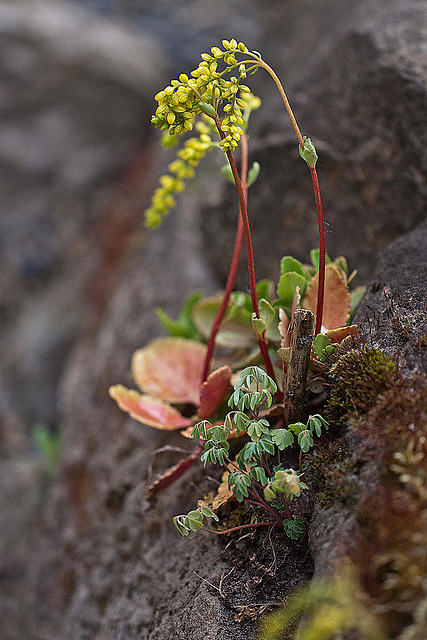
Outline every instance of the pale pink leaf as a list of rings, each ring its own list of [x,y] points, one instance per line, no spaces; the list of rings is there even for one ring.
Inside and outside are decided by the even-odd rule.
[[[181,415],[177,410],[161,400],[147,395],[142,395],[134,390],[130,390],[122,385],[116,385],[109,388],[109,395],[117,402],[118,406],[136,420],[151,427],[162,430],[170,430],[183,429],[191,425],[191,420]]]
[[[140,389],[150,395],[172,403],[180,404],[185,403],[199,404],[200,388],[207,346],[195,341],[172,337],[165,337],[155,339],[145,347],[138,350],[132,356],[132,371],[134,378]]]

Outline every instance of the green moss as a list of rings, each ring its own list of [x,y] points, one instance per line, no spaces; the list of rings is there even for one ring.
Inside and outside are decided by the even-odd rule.
[[[306,459],[306,468],[305,477],[316,494],[316,499],[320,505],[326,507],[330,506],[335,502],[340,502],[344,504],[354,504],[358,493],[357,468],[357,462],[353,456],[348,442],[340,439],[317,446]]]
[[[372,348],[364,348],[362,349],[353,349],[344,354],[331,368],[328,376],[329,396],[326,407],[326,416],[329,421],[337,423],[343,420],[349,412],[364,413],[377,402],[377,397],[389,388],[396,375],[396,366],[393,360],[382,352]]]
[[[415,348],[421,351],[427,348],[427,334],[424,334],[418,338],[415,343]]]
[[[359,545],[353,552],[353,560],[359,567],[363,586],[374,601],[381,601],[383,616],[390,630],[400,630],[410,624],[417,630],[417,610],[427,598],[427,585],[425,581],[427,570],[427,558],[425,550],[427,544],[426,517],[427,473],[427,379],[422,373],[395,377],[387,392],[380,396],[377,403],[368,414],[360,417],[351,427],[352,432],[360,438],[362,456],[367,447],[371,447],[370,457],[375,460],[381,471],[380,482],[375,483],[364,495],[358,505],[358,520],[362,535]]]

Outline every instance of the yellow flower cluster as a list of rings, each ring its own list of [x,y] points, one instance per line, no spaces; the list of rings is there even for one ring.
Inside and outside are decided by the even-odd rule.
[[[149,208],[145,212],[145,226],[151,229],[155,229],[159,227],[163,219],[176,204],[173,193],[182,191],[185,186],[184,180],[194,177],[196,167],[210,149],[220,147],[220,143],[215,143],[212,138],[215,131],[215,125],[212,119],[207,116],[203,115],[203,121],[198,119],[194,126],[200,136],[189,138],[177,153],[177,158],[168,165],[168,169],[172,175],[165,175],[160,178],[160,186],[154,191]],[[261,99],[250,92],[238,94],[243,110],[244,127],[246,127],[249,119],[250,113],[261,105]],[[161,142],[164,147],[173,147],[177,142],[177,135],[170,135],[169,131],[165,131]]]
[[[201,53],[202,61],[196,69],[191,72],[190,77],[182,73],[177,80],[172,80],[170,85],[155,96],[158,106],[152,120],[155,126],[175,136],[193,129],[195,117],[201,113],[209,113],[214,119],[220,105],[225,115],[222,120],[218,117],[218,123],[226,136],[220,141],[220,146],[224,152],[233,151],[238,145],[243,132],[244,120],[242,110],[248,106],[246,102],[238,93],[250,93],[250,88],[241,83],[249,71],[253,73],[257,70],[259,54],[249,51],[245,44],[232,39],[222,41],[224,50],[213,46],[210,53]],[[246,54],[250,59],[239,62],[235,55]],[[221,58],[226,66],[222,71],[218,71],[218,62]],[[236,69],[239,73],[228,78],[226,76]]]
[[[216,146],[211,137],[211,126],[199,120],[195,126],[200,136],[189,138],[181,149],[177,152],[177,158],[168,165],[168,170],[173,175],[162,175],[159,181],[161,185],[154,191],[149,208],[144,212],[145,220],[145,226],[151,229],[154,229],[159,227],[163,219],[176,204],[175,200],[172,194],[180,192],[185,188],[185,179],[194,177],[194,169],[209,150]]]
[[[253,73],[257,70],[260,56],[257,52],[250,52],[244,43],[234,40],[222,40],[223,50],[218,47],[211,47],[211,54],[201,53],[202,62],[189,76],[182,74],[167,87],[155,96],[158,106],[152,120],[156,127],[165,132],[161,143],[168,147],[175,145],[177,136],[195,128],[198,132],[198,137],[191,137],[177,153],[177,158],[167,167],[171,175],[163,175],[160,179],[160,184],[154,193],[149,207],[145,212],[145,226],[152,229],[156,228],[161,224],[162,220],[176,204],[173,195],[185,189],[185,179],[194,177],[194,169],[210,149],[218,146],[225,152],[235,150],[246,127],[250,112],[258,108],[262,102],[242,82],[248,72]],[[212,137],[218,124],[224,136],[219,143],[215,143]],[[236,57],[244,53],[248,59],[239,62]],[[219,72],[218,64],[222,58],[225,67]],[[200,113],[204,120],[195,119]],[[222,120],[217,112],[220,108]],[[235,75],[229,76],[235,70]]]

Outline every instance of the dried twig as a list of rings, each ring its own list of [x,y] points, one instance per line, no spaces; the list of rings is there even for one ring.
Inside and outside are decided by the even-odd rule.
[[[298,309],[293,313],[290,331],[291,335],[290,353],[290,357],[284,382],[285,397],[284,412],[285,424],[305,420],[307,400],[306,393],[306,381],[309,364],[314,331],[315,316],[310,310]]]

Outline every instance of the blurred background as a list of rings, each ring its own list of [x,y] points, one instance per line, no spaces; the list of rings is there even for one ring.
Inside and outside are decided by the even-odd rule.
[[[0,377],[1,381],[0,416],[6,423],[2,430],[18,433],[21,421],[28,427],[40,421],[52,427],[56,422],[56,385],[70,348],[77,335],[94,323],[109,285],[108,279],[126,246],[127,236],[140,226],[141,216],[154,183],[151,175],[155,152],[149,118],[155,107],[153,97],[175,74],[193,69],[201,52],[231,34],[258,47],[267,45],[264,29],[268,14],[276,3],[206,1],[80,0],[65,2],[52,0],[0,1],[0,80],[1,84],[0,163],[1,180],[0,207],[0,307],[2,328]]]
[[[50,457],[54,459],[58,423],[58,391],[75,345],[94,336],[103,324],[110,299],[121,283],[120,269],[130,252],[150,247],[154,257],[159,236],[148,239],[142,227],[142,213],[166,163],[149,120],[156,106],[152,97],[176,75],[197,67],[200,53],[232,36],[264,54],[286,85],[303,132],[313,136],[321,158],[319,172],[324,182],[325,209],[332,257],[344,252],[360,272],[359,284],[369,281],[380,250],[396,237],[415,226],[425,217],[426,187],[426,37],[425,2],[412,0],[89,0],[0,0],[0,540],[0,615],[5,621],[4,639],[28,638],[19,614],[21,581],[31,553],[31,532],[43,502],[43,490]],[[307,261],[308,249],[316,245],[316,228],[310,183],[304,182],[306,193],[300,194],[300,180],[308,180],[290,127],[271,82],[257,74],[252,87],[263,99],[263,115],[253,115],[251,147],[264,168],[253,204],[260,277],[274,277],[278,257],[288,253]],[[189,283],[211,290],[222,286],[226,274],[217,257],[231,253],[236,204],[225,185],[205,198],[195,193],[197,215],[189,221],[181,204],[182,223],[167,223],[165,234],[174,238],[176,253],[186,246],[182,229],[198,221],[206,270],[188,265]],[[181,224],[181,236],[170,229]],[[123,343],[123,351],[130,355],[130,345]]]

